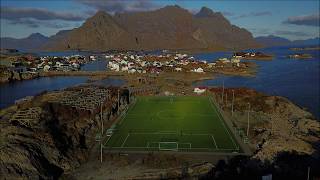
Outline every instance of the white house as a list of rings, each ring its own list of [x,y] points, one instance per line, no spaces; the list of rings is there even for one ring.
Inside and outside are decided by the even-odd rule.
[[[178,67],[174,69],[176,70],[174,71],[181,72],[182,70],[182,68]]]
[[[60,62],[56,62],[56,66],[59,67],[60,67],[64,64]]]
[[[201,94],[205,92],[206,91],[206,87],[197,87],[195,88],[194,89],[194,93]]]
[[[192,70],[195,72],[199,73],[203,73],[204,71],[200,66],[199,68]]]
[[[49,65],[45,65],[43,68],[43,70],[47,72],[48,71],[50,70],[50,66]]]
[[[121,71],[128,71],[129,67],[128,69],[128,66],[123,66],[121,69]]]
[[[96,59],[96,57],[92,55],[89,57],[92,61],[95,61]]]
[[[80,69],[80,65],[77,63],[73,63],[72,65],[73,67],[78,69],[79,67]]]
[[[238,58],[232,58],[231,61],[233,63],[239,63],[240,61],[240,59]]]
[[[134,63],[133,62],[129,62],[128,65],[129,69],[130,68],[134,67]]]
[[[135,73],[136,71],[136,69],[131,69],[127,72],[130,73]]]

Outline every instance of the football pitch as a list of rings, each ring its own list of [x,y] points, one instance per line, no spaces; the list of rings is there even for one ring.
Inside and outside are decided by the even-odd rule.
[[[104,148],[108,148],[113,150],[140,151],[172,151],[195,152],[242,152],[232,133],[228,128],[218,110],[213,103],[211,98],[207,96],[180,96],[158,97],[142,96],[137,98],[136,101],[113,127],[108,130],[108,137],[104,144]]]

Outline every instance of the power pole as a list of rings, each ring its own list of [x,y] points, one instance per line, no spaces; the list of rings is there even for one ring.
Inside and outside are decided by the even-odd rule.
[[[234,90],[232,90],[232,108],[231,106],[232,110],[232,116],[233,118],[233,114],[234,108],[233,110],[234,106]]]
[[[247,138],[249,134],[249,130],[250,118],[249,120],[250,114],[249,115],[250,111],[250,103],[248,103],[248,111],[247,124]]]

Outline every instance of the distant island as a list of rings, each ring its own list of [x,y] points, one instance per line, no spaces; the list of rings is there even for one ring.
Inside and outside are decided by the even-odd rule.
[[[320,50],[320,46],[317,46],[313,47],[305,47],[299,48],[301,47],[289,48],[289,49],[294,51],[307,50]]]
[[[261,52],[237,52],[233,54],[233,58],[236,58],[248,60],[272,60],[273,58],[273,56],[271,55],[265,54]]]
[[[308,54],[303,54],[299,53],[297,54],[289,55],[288,57],[292,59],[308,59],[312,58],[312,55]]]
[[[311,46],[315,45],[319,46],[320,42],[320,38],[318,37],[309,39],[301,40],[296,40],[292,41],[288,39],[282,37],[271,35],[267,36],[263,36],[255,37],[256,42],[264,46],[264,47],[268,47],[285,46]]]

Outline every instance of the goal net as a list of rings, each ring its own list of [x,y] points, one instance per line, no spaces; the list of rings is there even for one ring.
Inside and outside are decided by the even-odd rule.
[[[175,151],[178,151],[178,143],[176,142],[159,142],[159,150]]]

